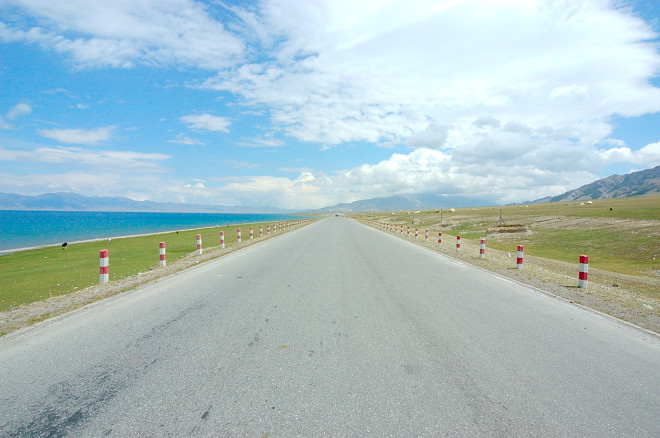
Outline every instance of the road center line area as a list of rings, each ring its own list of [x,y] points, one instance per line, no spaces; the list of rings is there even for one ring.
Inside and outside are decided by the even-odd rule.
[[[660,436],[660,339],[641,330],[467,265],[457,268],[455,261],[345,218],[331,217],[164,279],[0,339],[0,436],[247,436],[251,437],[334,436]]]

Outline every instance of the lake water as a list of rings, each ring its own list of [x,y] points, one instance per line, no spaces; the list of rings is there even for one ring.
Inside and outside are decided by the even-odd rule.
[[[89,212],[55,211],[24,211],[0,210],[0,251],[56,244],[85,240],[144,234],[236,224],[282,221],[300,218],[300,216],[276,214],[233,214],[211,213],[153,213],[131,212]]]

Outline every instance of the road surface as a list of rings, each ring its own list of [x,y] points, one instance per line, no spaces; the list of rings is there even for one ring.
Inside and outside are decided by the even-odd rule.
[[[0,436],[231,436],[266,437],[321,436],[660,436],[660,340],[655,336],[436,253],[344,218],[333,217],[244,249],[176,275],[0,339]]]

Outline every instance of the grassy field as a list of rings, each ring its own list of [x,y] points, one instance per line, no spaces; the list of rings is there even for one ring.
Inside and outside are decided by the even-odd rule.
[[[582,205],[581,201],[556,203],[458,209],[454,212],[435,210],[387,212],[373,212],[358,216],[414,228],[434,230],[436,236],[438,231],[444,231],[453,235],[460,234],[462,239],[477,240],[486,235],[489,247],[514,252],[518,244],[524,244],[525,254],[569,262],[576,262],[580,254],[590,255],[590,267],[625,274],[657,277],[660,273],[660,194],[635,197],[598,200]],[[519,224],[527,228],[527,232],[510,234],[491,232],[487,234],[487,230],[495,228],[501,214],[506,225]]]
[[[55,296],[68,294],[99,283],[99,252],[103,249],[109,249],[110,271],[110,281],[128,277],[156,268],[159,264],[159,242],[165,241],[168,264],[196,252],[196,235],[201,233],[204,250],[220,247],[219,233],[224,230],[226,246],[237,242],[237,228],[241,228],[243,242],[249,239],[249,227],[253,226],[255,239],[259,237],[259,225],[263,226],[265,236],[268,223],[237,226],[235,225],[153,235],[112,239],[111,244],[106,240],[71,244],[64,250],[57,246],[22,251],[0,256],[0,312],[25,304],[42,300]]]

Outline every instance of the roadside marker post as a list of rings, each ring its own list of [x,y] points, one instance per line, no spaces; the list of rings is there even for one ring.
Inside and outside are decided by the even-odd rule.
[[[202,243],[201,234],[197,234],[197,255],[202,255]]]
[[[225,248],[225,244],[224,231],[220,231],[220,246],[223,250]]]
[[[166,266],[166,253],[165,242],[160,242],[159,245],[159,266]]]
[[[249,229],[250,233],[249,238],[251,241],[253,238],[254,233],[253,232],[253,227],[250,227],[250,231]]]
[[[407,229],[407,236],[410,237],[410,226],[408,226]]]
[[[268,224],[267,227],[267,234],[270,235],[270,224]]]
[[[588,255],[580,255],[579,260],[579,274],[578,287],[580,288],[587,289],[588,283],[588,269],[589,259]]]
[[[480,258],[484,259],[485,258],[486,240],[485,238],[481,238],[480,243]]]
[[[260,226],[259,237],[263,237],[263,226]]]
[[[100,284],[104,284],[109,282],[109,251],[106,249],[100,251]]]
[[[237,230],[237,242],[240,243],[241,243],[241,231],[239,227]]]
[[[459,252],[460,252],[461,246],[461,240],[460,235],[457,235],[456,247],[456,251]]]
[[[438,235],[438,245],[441,245],[442,241],[442,232],[439,232]]]
[[[516,268],[518,269],[522,269],[523,267],[524,245],[518,245],[517,250],[517,257]]]
[[[418,239],[419,232],[417,228],[415,230],[415,239]]]
[[[425,231],[425,242],[428,242],[429,236],[429,231],[427,228]]]

